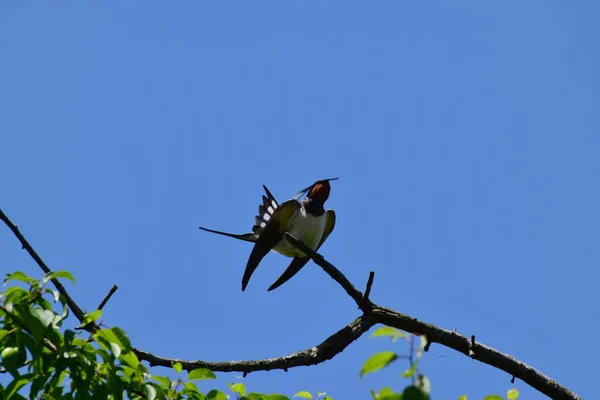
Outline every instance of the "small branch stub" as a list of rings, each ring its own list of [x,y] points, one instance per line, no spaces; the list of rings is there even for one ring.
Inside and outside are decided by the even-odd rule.
[[[374,271],[370,271],[368,280],[366,286],[365,292],[363,298],[363,307],[367,305],[369,302],[369,297],[374,279],[374,275],[375,273]]]
[[[475,356],[475,351],[474,353],[475,345],[475,335],[472,335],[470,339],[468,355],[470,356],[468,357],[474,358]]]
[[[98,307],[99,310],[102,310],[114,293],[118,290],[118,286],[117,285],[113,285],[113,286],[107,295],[103,300]]]

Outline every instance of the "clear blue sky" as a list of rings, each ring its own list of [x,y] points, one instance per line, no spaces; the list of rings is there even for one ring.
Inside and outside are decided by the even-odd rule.
[[[92,311],[114,283],[120,288],[105,310],[105,323],[123,327],[138,347],[162,356],[209,360],[258,359],[285,355],[315,345],[359,315],[351,299],[313,263],[275,292],[266,291],[290,260],[271,253],[254,275],[246,292],[240,292],[240,281],[251,245],[199,231],[198,224],[239,233],[250,230],[264,184],[282,201],[317,179],[339,175],[327,205],[337,211],[337,226],[321,252],[361,288],[371,269],[376,271],[373,300],[448,329],[454,329],[517,357],[589,399],[597,393],[597,382],[591,379],[600,357],[593,333],[599,331],[598,307],[600,199],[600,33],[597,1],[539,1],[519,2],[287,2],[113,1],[93,2],[3,2],[0,6],[1,207],[13,218],[52,268],[71,270],[78,281],[68,289],[82,305]],[[370,398],[368,390],[390,384],[401,389],[402,361],[382,372],[359,379],[360,364],[372,353],[386,348],[406,352],[406,347],[365,336],[333,360],[316,367],[250,374],[244,381],[251,390],[270,392],[327,391],[336,399]],[[435,344],[422,362],[422,371],[431,379],[434,399],[453,399],[465,393],[474,399],[511,388],[509,375]],[[40,274],[6,229],[0,229],[1,269]],[[515,382],[525,399],[544,398],[519,381]],[[218,374],[221,387],[241,374]]]

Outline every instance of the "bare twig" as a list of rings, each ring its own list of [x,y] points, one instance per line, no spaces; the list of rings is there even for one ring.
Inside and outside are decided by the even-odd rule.
[[[431,342],[428,340],[427,339],[426,345],[425,345],[423,350],[424,352],[428,352],[430,347]]]
[[[117,285],[113,285],[113,286],[107,295],[103,300],[98,307],[98,310],[102,310],[103,308],[112,296],[118,289],[118,287]]]
[[[415,344],[415,334],[411,335],[410,336],[409,345],[410,343],[409,358],[408,358],[410,365],[410,367],[412,367],[414,362],[415,362],[414,358]],[[415,374],[412,374],[411,379],[412,383],[414,384],[416,380],[416,378]]]
[[[367,302],[369,299],[369,297],[371,290],[374,278],[374,271],[370,271],[369,277],[366,285],[366,289],[364,294],[363,297],[363,303]]]
[[[475,335],[472,335],[470,339],[469,347],[468,356],[472,358],[475,358],[475,354],[474,352],[476,344],[475,339]]]
[[[154,365],[169,367],[176,362],[181,362],[184,369],[189,370],[200,367],[208,368],[212,370],[225,372],[238,371],[246,373],[254,371],[266,371],[274,369],[285,369],[301,366],[315,365],[330,359],[337,355],[374,325],[378,323],[397,328],[407,332],[426,336],[429,343],[434,342],[453,349],[482,362],[502,370],[528,384],[542,393],[554,399],[582,399],[560,384],[528,365],[511,356],[468,338],[453,331],[449,331],[421,321],[415,318],[391,309],[374,304],[368,298],[370,287],[369,283],[364,295],[350,283],[340,271],[321,256],[286,232],[285,237],[292,244],[306,254],[343,288],[365,314],[337,332],[315,347],[282,357],[271,359],[226,362],[190,361],[159,357],[151,353],[133,348],[138,357]],[[11,230],[44,272],[49,273],[49,269],[6,215],[0,209],[0,217]],[[70,309],[81,322],[85,315],[57,279],[52,279],[53,284],[65,298]]]

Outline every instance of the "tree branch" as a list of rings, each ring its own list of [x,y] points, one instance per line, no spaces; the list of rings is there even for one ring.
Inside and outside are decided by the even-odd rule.
[[[255,371],[266,371],[276,369],[287,369],[293,367],[315,365],[330,359],[341,352],[349,345],[376,324],[381,323],[408,332],[427,336],[428,343],[437,343],[453,349],[482,362],[502,370],[528,384],[542,393],[554,399],[581,399],[580,397],[539,371],[509,355],[477,342],[453,331],[449,331],[421,321],[415,318],[391,309],[374,304],[368,297],[373,280],[370,274],[365,295],[355,288],[339,270],[327,261],[322,256],[306,246],[300,241],[286,232],[286,240],[306,254],[343,288],[365,314],[337,332],[315,347],[278,358],[248,361],[212,362],[199,360],[189,361],[159,357],[151,353],[133,348],[138,357],[154,365],[169,367],[176,362],[181,362],[184,369],[189,370],[201,367],[223,372],[241,371],[245,374]],[[0,209],[0,219],[5,223],[44,272],[48,274],[50,270],[8,217]],[[81,323],[84,317],[84,313],[69,295],[64,287],[55,278],[51,281],[66,300],[69,307]]]
[[[151,353],[137,349],[133,350],[139,358],[148,361],[152,367],[156,365],[170,367],[177,362],[181,362],[183,369],[190,371],[197,368],[207,368],[213,371],[228,372],[234,371],[247,373],[257,371],[267,371],[277,369],[287,370],[294,367],[315,365],[331,359],[336,355],[340,353],[349,345],[370,329],[376,323],[368,316],[361,316],[348,325],[332,335],[320,344],[314,347],[291,354],[287,356],[269,359],[254,360],[246,361],[214,362],[199,360],[190,361],[159,357]]]
[[[4,213],[0,208],[0,218],[9,228],[20,242],[22,246],[22,248],[26,250],[39,266],[46,274],[52,272],[20,232],[18,228]],[[53,284],[59,292],[65,298],[70,309],[80,322],[83,320],[85,314],[68,294],[63,285],[56,279],[51,279]]]

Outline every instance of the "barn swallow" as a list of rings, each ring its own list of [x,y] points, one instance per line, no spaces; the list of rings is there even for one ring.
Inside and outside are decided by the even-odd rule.
[[[263,185],[266,195],[262,196],[263,203],[259,207],[259,212],[255,219],[255,224],[252,229],[252,233],[238,235],[199,227],[202,230],[254,243],[253,249],[249,257],[242,280],[242,292],[246,288],[251,276],[267,253],[272,250],[287,257],[293,257],[291,263],[279,278],[269,287],[269,291],[274,290],[290,279],[310,260],[308,256],[288,242],[284,237],[285,231],[299,239],[307,246],[315,251],[319,249],[335,227],[336,216],[334,210],[324,210],[324,204],[329,196],[331,187],[329,182],[339,178],[332,178],[318,181],[297,193],[293,198],[279,205],[267,187]],[[306,196],[302,201],[298,200],[307,192]]]

